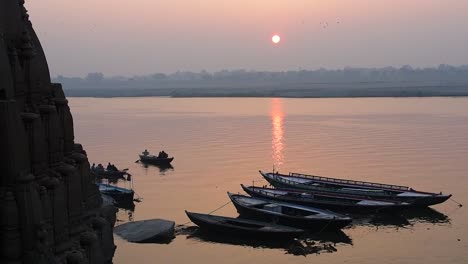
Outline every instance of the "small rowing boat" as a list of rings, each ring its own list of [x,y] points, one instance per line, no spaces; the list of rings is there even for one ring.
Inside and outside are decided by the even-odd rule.
[[[99,187],[99,191],[103,194],[107,195],[113,198],[117,203],[122,204],[133,203],[134,193],[133,189],[128,189],[108,184],[101,183],[97,183],[95,184]]]
[[[264,237],[296,237],[301,235],[305,231],[301,229],[285,226],[264,222],[245,219],[228,217],[197,213],[185,211],[190,220],[201,228],[201,230],[218,233],[227,233],[232,235],[241,236]]]
[[[352,222],[352,218],[326,210],[310,207],[275,201],[266,199],[228,193],[228,195],[240,215],[245,217],[267,221],[272,221],[284,225],[302,228],[309,230],[326,230],[340,229],[348,225]]]

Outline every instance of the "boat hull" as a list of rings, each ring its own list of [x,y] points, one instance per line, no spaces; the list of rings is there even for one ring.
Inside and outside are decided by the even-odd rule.
[[[131,207],[133,205],[134,195],[134,191],[132,190],[121,188],[119,187],[106,184],[98,184],[99,189],[101,193],[109,196],[113,198],[117,204],[122,205],[120,206],[127,207],[125,206]]]
[[[285,180],[280,177],[283,176],[290,177],[292,176],[279,174],[264,173],[260,171],[261,175],[273,186],[277,188],[300,190],[305,190],[309,192],[314,192],[329,193],[337,195],[359,195],[369,197],[373,199],[382,199],[391,200],[410,203],[412,207],[425,207],[442,203],[449,199],[451,195],[421,192],[413,191],[409,189],[407,191],[414,193],[414,196],[401,196],[397,195],[405,191],[399,191],[384,189],[372,188],[356,185],[361,190],[353,189],[341,189],[344,187],[352,187],[350,184],[346,185],[334,182],[327,182],[318,180],[314,180],[314,178],[302,178],[308,181],[307,183],[298,183]],[[313,183],[320,185],[321,186],[314,186]]]
[[[140,162],[147,164],[149,164],[159,166],[170,166],[170,163],[173,161],[174,157],[168,158],[159,158],[149,157],[142,155],[140,155]]]
[[[290,217],[283,215],[278,215],[263,213],[248,207],[239,204],[234,202],[233,203],[236,208],[238,213],[243,217],[265,221],[277,223],[281,225],[296,227],[308,230],[334,230],[341,229],[349,225],[353,221],[350,219],[343,220],[335,219],[309,219],[301,217]]]
[[[265,199],[269,199],[277,201],[307,206],[320,208],[324,209],[328,209],[332,211],[341,212],[361,214],[376,213],[394,213],[399,212],[405,210],[409,208],[409,204],[376,205],[359,205],[348,203],[344,203],[329,201],[325,201],[313,199],[306,199],[289,196],[275,196],[267,195],[261,192],[251,190],[250,188],[241,185],[245,192],[254,197],[257,197]],[[338,199],[343,197],[335,196]],[[285,191],[291,191],[290,189]],[[301,194],[299,193],[296,191],[297,194]]]
[[[186,214],[193,223],[200,227],[200,229],[206,232],[217,233],[224,233],[236,236],[244,236],[260,238],[297,237],[304,233],[304,230],[295,228],[287,227],[256,221],[236,218],[222,217],[226,222],[220,221],[210,221],[209,215],[195,213],[186,211]],[[259,225],[267,227],[266,229],[260,230],[253,227]],[[239,225],[228,224],[230,221]],[[219,216],[210,216],[214,218]]]

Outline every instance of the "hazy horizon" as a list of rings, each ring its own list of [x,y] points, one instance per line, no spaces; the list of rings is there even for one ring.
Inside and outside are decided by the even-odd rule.
[[[260,0],[247,2],[227,0],[222,2],[213,0],[183,1],[179,0],[154,2],[149,0],[129,1],[110,0],[92,1],[51,0],[35,1],[26,1],[26,8],[30,11],[31,19],[44,47],[52,75],[83,76],[90,72],[103,72],[106,76],[121,75],[143,75],[158,72],[165,73],[206,70],[212,72],[224,69],[242,69],[262,71],[336,69],[348,66],[369,68],[391,66],[435,67],[440,64],[463,65],[468,63],[468,32],[467,1],[414,0],[410,2],[401,0],[394,1],[382,0],[331,1],[319,0],[272,1]],[[276,46],[270,42],[273,34],[279,34],[282,39]]]

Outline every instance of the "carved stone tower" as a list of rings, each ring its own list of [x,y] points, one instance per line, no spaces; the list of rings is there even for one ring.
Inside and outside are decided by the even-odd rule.
[[[81,145],[74,143],[73,119],[66,99],[60,84],[51,83],[47,62],[41,45],[35,33],[24,5],[24,0],[0,0],[0,263],[111,263],[115,248],[112,231],[115,221],[116,208],[112,207],[103,207],[99,191],[90,172],[89,164],[86,154]]]

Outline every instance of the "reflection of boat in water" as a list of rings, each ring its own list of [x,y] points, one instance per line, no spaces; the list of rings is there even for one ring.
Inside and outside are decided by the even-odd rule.
[[[304,230],[296,228],[285,226],[264,222],[245,219],[211,215],[190,212],[186,211],[186,213],[190,220],[197,225],[204,231],[218,233],[225,233],[236,236],[271,238],[276,237],[297,237],[304,233]]]
[[[447,194],[417,191],[405,186],[359,181],[333,178],[295,173],[281,174],[277,172],[273,173],[265,173],[260,171],[261,175],[272,185],[279,188],[306,190],[312,192],[328,192],[343,195],[357,195],[369,197],[376,199],[383,199],[399,201],[411,203],[411,206],[418,206],[423,207],[443,203],[452,196]]]
[[[365,216],[361,216],[353,217],[353,226],[357,226],[396,227],[404,227],[411,226],[415,224],[450,224],[450,218],[446,215],[431,208],[425,207],[427,208],[415,208],[401,212],[401,214],[383,215]]]
[[[151,166],[156,167],[159,169],[159,172],[163,173],[167,171],[173,171],[174,169],[174,168],[171,164],[159,165],[150,164],[146,163],[142,163],[142,166],[145,168],[147,168]]]
[[[418,208],[414,210],[410,210],[402,213],[402,217],[403,216],[412,222],[421,223],[445,224],[450,224],[450,218],[446,215],[432,208]]]
[[[250,237],[228,236],[223,234],[203,232],[197,228],[187,233],[187,238],[209,243],[213,243],[228,244],[238,246],[257,248],[263,248],[283,250],[286,254],[303,255],[314,254],[326,252],[332,253],[338,251],[341,246],[352,245],[352,240],[343,231],[326,232],[322,232],[315,234],[304,233],[301,237],[292,239],[253,239]]]
[[[286,203],[278,202],[270,200],[228,193],[229,196],[232,202],[241,216],[266,221],[273,221],[279,224],[306,229],[307,230],[341,229],[351,223],[352,219],[349,217],[326,210]]]
[[[140,159],[139,161],[146,164],[150,164],[160,166],[169,166],[172,161],[173,161],[174,157],[168,157],[167,153],[163,152],[165,151],[160,152],[158,156],[152,155],[151,156],[147,150],[141,153],[143,154],[139,154]]]

